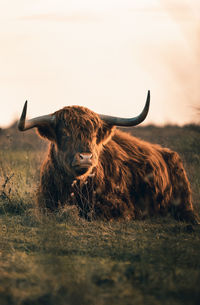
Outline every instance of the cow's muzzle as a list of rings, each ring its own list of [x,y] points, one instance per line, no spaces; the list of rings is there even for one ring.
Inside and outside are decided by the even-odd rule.
[[[87,172],[90,167],[91,167],[92,163],[92,153],[76,153],[74,157],[72,162],[72,166],[74,169],[77,175],[82,175]]]

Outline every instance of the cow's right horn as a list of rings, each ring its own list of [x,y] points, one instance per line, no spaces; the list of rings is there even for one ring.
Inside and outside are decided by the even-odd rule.
[[[45,125],[53,124],[55,121],[55,116],[51,114],[50,115],[46,115],[34,118],[26,121],[27,104],[27,100],[24,105],[23,109],[18,125],[18,129],[21,131],[25,131],[32,128],[37,127],[39,127]]]

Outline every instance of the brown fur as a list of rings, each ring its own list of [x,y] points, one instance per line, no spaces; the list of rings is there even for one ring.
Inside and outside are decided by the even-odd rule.
[[[178,154],[166,148],[140,140],[101,121],[98,115],[86,108],[76,106],[72,107],[66,107],[56,112],[56,125],[51,128],[39,127],[38,131],[40,135],[51,140],[49,152],[41,171],[41,179],[37,201],[40,209],[53,211],[65,205],[78,205],[80,215],[88,219],[95,218],[110,219],[115,218],[140,219],[147,216],[172,214],[176,219],[194,222],[196,221],[191,200],[191,190],[182,162]],[[77,178],[70,164],[76,152],[89,152],[93,153],[92,166],[86,173]]]

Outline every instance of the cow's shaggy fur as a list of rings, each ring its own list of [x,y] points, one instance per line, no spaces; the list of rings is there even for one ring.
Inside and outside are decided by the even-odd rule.
[[[86,108],[75,106],[73,107],[66,107],[56,112],[56,125],[50,128],[42,127],[38,128],[39,134],[51,140],[48,156],[41,169],[41,179],[37,202],[40,209],[44,210],[53,211],[65,205],[77,205],[81,216],[89,219],[93,218],[112,219],[122,218],[129,219],[142,219],[147,216],[172,214],[177,219],[196,223],[196,218],[192,207],[190,186],[181,160],[178,154],[166,148],[140,140],[101,121],[98,115]],[[92,152],[93,156],[91,168],[81,176],[77,177],[70,165],[74,154],[79,151]]]

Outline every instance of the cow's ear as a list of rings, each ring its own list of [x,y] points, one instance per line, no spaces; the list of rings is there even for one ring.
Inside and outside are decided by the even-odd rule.
[[[108,142],[111,138],[113,134],[113,132],[115,128],[115,127],[106,123],[103,123],[101,127],[99,129],[97,135],[97,144],[101,143],[104,144]]]
[[[51,126],[41,126],[37,128],[37,133],[42,137],[49,140],[50,141],[51,141],[55,142],[56,140],[56,135],[55,128]]]

